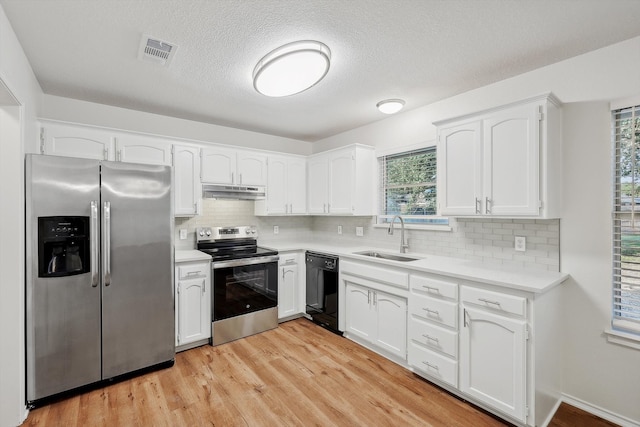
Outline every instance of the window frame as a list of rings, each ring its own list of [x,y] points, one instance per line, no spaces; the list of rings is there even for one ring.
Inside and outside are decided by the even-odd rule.
[[[384,150],[376,150],[376,178],[377,176],[376,193],[376,222],[373,227],[380,228],[385,228],[389,227],[388,219],[392,218],[395,216],[385,214],[382,210],[383,205],[384,189],[382,186],[381,158],[405,154],[414,151],[433,149],[436,150],[436,166],[437,164],[437,145],[435,140],[429,140],[421,143],[396,147]],[[405,228],[410,229],[435,230],[442,231],[451,231],[452,229],[449,222],[449,218],[445,216],[441,216],[436,213],[435,215],[402,215],[403,219],[407,218],[409,219],[442,220],[447,223],[421,222],[405,222]],[[437,179],[435,187],[438,188]]]
[[[631,310],[626,316],[620,302],[624,278],[622,254],[623,247],[622,240],[623,233],[622,222],[629,211],[623,202],[628,196],[622,194],[622,178],[620,168],[622,162],[620,158],[621,146],[620,130],[617,117],[623,110],[631,110],[631,120],[640,120],[640,98],[623,100],[611,104],[612,156],[612,234],[612,271],[611,294],[611,327],[605,331],[609,342],[640,349],[640,308]],[[631,176],[640,177],[640,160],[636,160],[633,169],[637,174],[631,173]],[[633,145],[640,145],[640,137],[634,131],[632,135]],[[636,198],[632,193],[631,198],[633,212],[637,211],[633,207]],[[636,159],[640,158],[640,153],[631,152]],[[635,219],[632,212],[632,220],[634,224],[640,221]],[[640,187],[640,178],[636,178],[635,180]],[[640,219],[640,206],[637,210]],[[631,300],[640,300],[633,296]],[[640,287],[635,288],[640,292]]]

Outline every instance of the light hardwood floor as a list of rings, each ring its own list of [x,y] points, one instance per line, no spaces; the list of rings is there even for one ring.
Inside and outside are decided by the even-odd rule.
[[[328,332],[305,319],[282,323],[279,328],[217,347],[205,346],[177,354],[175,366],[116,383],[33,410],[23,425],[28,426],[387,426],[503,426],[503,422],[456,398],[414,375],[407,370],[348,340]],[[611,426],[586,418],[589,423],[582,423],[579,413],[551,426]]]

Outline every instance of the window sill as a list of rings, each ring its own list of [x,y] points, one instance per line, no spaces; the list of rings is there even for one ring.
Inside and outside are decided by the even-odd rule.
[[[453,228],[449,225],[423,224],[405,224],[404,228],[411,230],[421,230],[436,231],[440,231],[451,232]],[[389,228],[389,224],[379,224],[377,223],[372,226],[375,228]],[[394,229],[398,229],[400,226],[400,224],[396,222],[394,225]]]
[[[610,329],[606,329],[604,332],[606,336],[609,343],[617,344],[635,349],[640,351],[640,336],[630,333]]]

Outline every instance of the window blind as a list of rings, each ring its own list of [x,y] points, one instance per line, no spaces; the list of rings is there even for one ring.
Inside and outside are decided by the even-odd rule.
[[[614,168],[615,169],[613,199],[613,328],[640,334],[640,105],[613,111]]]
[[[395,215],[402,215],[406,222],[421,223],[429,223],[448,224],[448,219],[424,218],[428,216],[433,217],[437,215],[437,163],[435,146],[381,157],[379,159],[380,182],[379,213],[379,220],[386,222]]]

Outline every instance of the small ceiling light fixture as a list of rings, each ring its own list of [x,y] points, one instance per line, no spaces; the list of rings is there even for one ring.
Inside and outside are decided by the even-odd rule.
[[[394,114],[401,110],[405,106],[405,101],[401,99],[388,99],[378,102],[376,105],[379,111],[385,114]]]
[[[272,97],[283,97],[303,92],[318,83],[328,72],[330,65],[331,53],[328,47],[321,42],[306,40],[293,42],[282,46],[265,55],[257,64],[253,72],[253,83],[256,90],[264,95]]]

